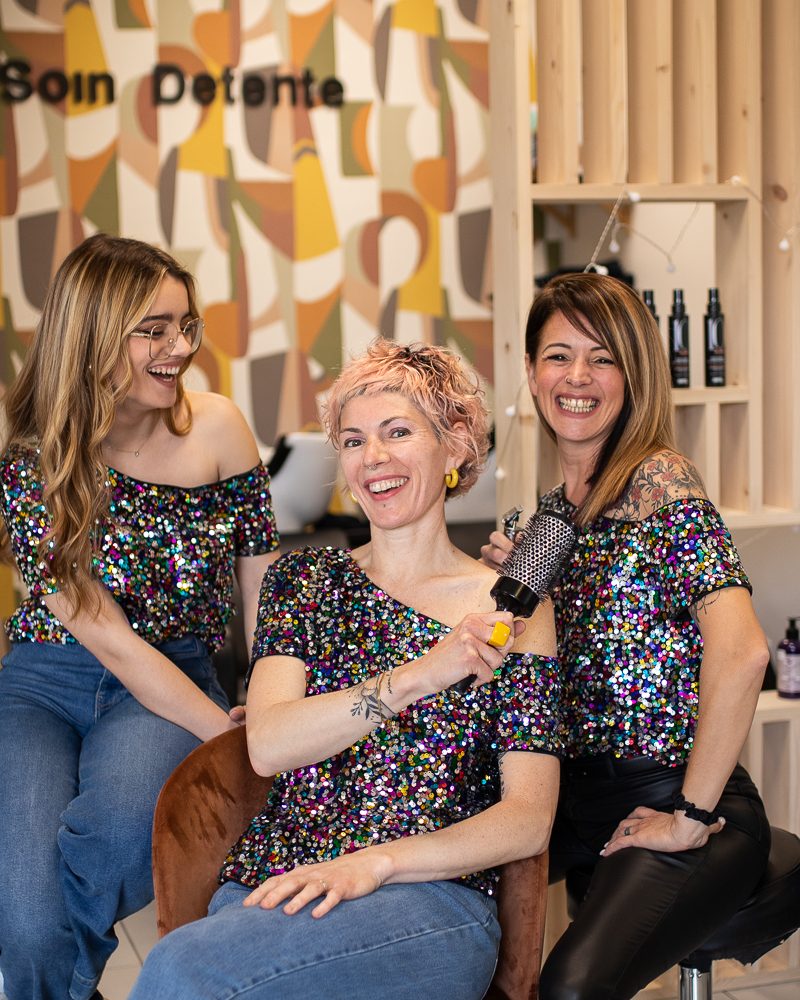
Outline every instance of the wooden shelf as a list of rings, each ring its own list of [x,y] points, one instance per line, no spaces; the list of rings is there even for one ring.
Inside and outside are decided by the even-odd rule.
[[[676,407],[696,405],[702,405],[708,403],[724,404],[729,403],[745,403],[749,401],[750,395],[748,387],[739,385],[729,385],[722,387],[703,387],[679,389],[673,389],[673,400]]]
[[[800,4],[791,0],[543,0],[510,0],[490,5],[490,76],[493,203],[495,408],[498,450],[514,457],[497,486],[498,512],[527,497],[529,504],[558,473],[557,460],[517,395],[524,352],[523,329],[533,290],[533,206],[573,241],[584,207],[612,205],[626,192],[623,208],[635,219],[636,204],[707,203],[704,224],[713,228],[704,281],[719,288],[726,317],[727,387],[704,388],[702,329],[696,304],[690,332],[691,388],[674,391],[677,444],[697,464],[713,499],[734,525],[763,526],[800,523],[800,285],[800,232],[796,213],[800,190],[796,166],[800,145]],[[537,101],[536,182],[531,183],[530,95]],[[790,253],[777,249],[783,230],[790,242]],[[531,64],[537,71],[534,89],[528,76]],[[649,219],[664,218],[651,208]]]
[[[579,184],[531,183],[530,194],[533,203],[572,203],[615,202],[622,192],[627,191],[629,201],[658,202],[745,202],[752,197],[740,186],[730,184],[655,184],[649,183],[637,184],[632,182],[628,184]],[[630,194],[638,196],[631,200]]]

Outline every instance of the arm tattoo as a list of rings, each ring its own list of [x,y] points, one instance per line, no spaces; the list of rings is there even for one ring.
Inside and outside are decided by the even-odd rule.
[[[353,717],[363,715],[366,721],[373,720],[381,723],[394,716],[396,712],[381,699],[381,686],[388,674],[380,673],[377,678],[366,681],[356,687],[353,694],[354,702],[350,712]],[[391,694],[391,670],[388,675],[387,688]]]
[[[500,796],[502,800],[505,793],[505,784],[502,765],[508,751],[504,751],[498,754],[498,764],[499,776]]]
[[[718,600],[721,591],[715,591],[701,598],[690,607],[689,612],[692,619],[698,624],[700,615],[706,613],[708,608]]]
[[[702,482],[692,463],[673,453],[664,452],[640,465],[634,473],[628,486],[612,512],[612,516],[622,519],[635,520],[643,519],[659,508],[681,497],[705,497],[705,490]]]

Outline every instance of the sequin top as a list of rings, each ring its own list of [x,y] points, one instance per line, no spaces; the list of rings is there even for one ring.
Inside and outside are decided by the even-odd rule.
[[[507,655],[499,678],[467,693],[448,691],[421,699],[332,757],[276,776],[265,807],[232,848],[219,877],[252,886],[300,864],[326,860],[360,848],[442,828],[476,814],[499,800],[499,757],[507,751],[561,752],[556,735],[559,686],[556,660],[528,653]],[[393,599],[374,585],[345,550],[308,548],[285,555],[266,572],[252,658],[281,654],[304,660],[308,696],[349,687],[428,652],[450,629]],[[463,877],[463,883],[491,894],[498,880],[493,869]]]
[[[567,756],[574,757],[610,752],[624,758],[647,756],[671,766],[685,761],[691,751],[697,716],[699,671],[702,657],[702,637],[688,609],[703,597],[726,586],[750,586],[729,533],[712,502],[701,498],[675,499],[640,521],[614,520],[601,516],[579,532],[578,541],[552,592],[557,628],[559,659],[564,676],[563,737]],[[562,485],[541,498],[540,509],[571,513],[575,508],[566,500]]]
[[[108,468],[106,486],[109,492],[109,512],[102,525],[93,559],[93,571],[124,611],[134,631],[152,645],[193,633],[212,651],[222,647],[226,623],[233,610],[233,574],[235,557],[263,554],[277,548],[278,536],[271,507],[268,475],[262,463],[252,469],[221,481],[190,488],[143,482]],[[16,562],[29,594],[5,625],[9,638],[15,642],[71,643],[77,641],[49,610],[41,597],[60,589],[36,550],[50,523],[43,497],[43,485],[35,451],[15,445],[0,460],[0,480],[2,509]]]

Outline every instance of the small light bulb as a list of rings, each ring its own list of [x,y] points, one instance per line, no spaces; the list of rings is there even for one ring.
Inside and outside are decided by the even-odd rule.
[[[790,243],[786,235],[778,242],[778,249],[783,252],[788,252],[790,249]]]
[[[610,252],[614,253],[618,253],[621,248],[619,243],[614,237],[609,244],[609,248]]]
[[[494,475],[496,480],[500,481],[506,479],[506,474],[504,469],[498,467],[495,471]]]
[[[631,191],[627,194],[630,201],[635,203],[641,201],[641,194],[637,191]]]
[[[511,404],[505,408],[505,415],[510,418],[513,418],[517,413],[517,409],[515,405]]]
[[[741,177],[737,174],[735,174],[730,177],[730,182],[735,185],[741,184]]]

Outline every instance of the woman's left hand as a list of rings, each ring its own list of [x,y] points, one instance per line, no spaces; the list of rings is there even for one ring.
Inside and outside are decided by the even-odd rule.
[[[723,830],[725,822],[724,817],[709,827],[695,820],[688,819],[683,813],[667,813],[640,806],[633,810],[629,816],[619,823],[612,836],[600,853],[605,857],[629,847],[637,847],[666,852],[675,852],[694,849],[703,846],[711,836]]]
[[[265,909],[271,909],[288,899],[283,911],[288,915],[295,914],[314,899],[322,898],[312,911],[312,917],[321,918],[343,900],[359,898],[370,894],[378,889],[389,875],[389,866],[378,850],[365,849],[344,855],[330,861],[299,866],[290,872],[270,878],[250,894],[244,901],[245,906],[259,906]]]
[[[246,720],[246,708],[242,705],[236,705],[230,709],[228,714],[231,721],[239,725],[244,725]]]

